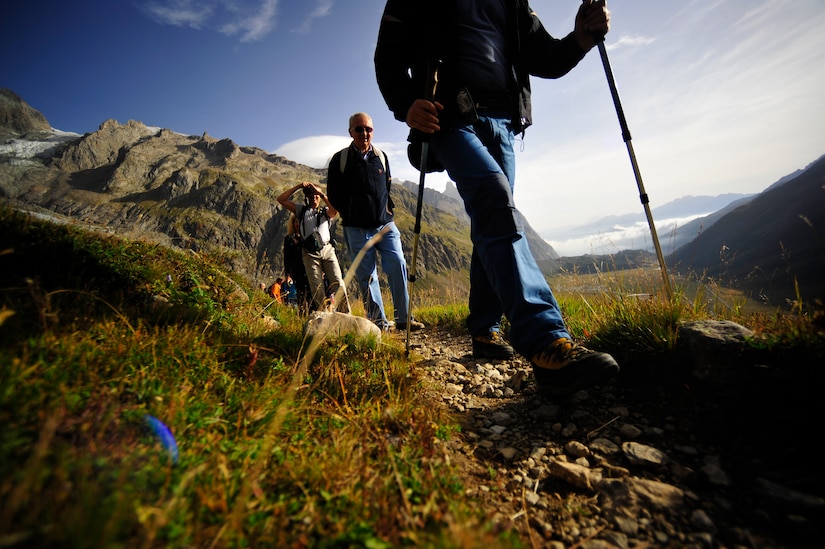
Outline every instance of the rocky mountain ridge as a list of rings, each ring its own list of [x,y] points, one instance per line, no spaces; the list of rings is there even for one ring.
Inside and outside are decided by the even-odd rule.
[[[282,272],[282,246],[289,212],[281,208],[274,199],[286,188],[300,181],[324,182],[326,171],[311,168],[254,147],[242,147],[227,139],[217,139],[208,135],[190,136],[132,121],[123,124],[107,119],[97,130],[83,136],[54,132],[44,117],[7,89],[1,94],[5,142],[0,147],[0,197],[17,207],[108,229],[131,237],[149,239],[201,253],[221,256],[228,268],[254,281],[268,280]],[[429,228],[422,234],[417,268],[419,275],[467,270],[471,248],[467,223],[446,210],[425,207],[423,223]],[[416,195],[400,185],[395,187],[396,217],[408,254],[411,250]]]
[[[327,170],[311,168],[255,147],[241,147],[229,139],[217,139],[205,134],[191,137],[131,120],[123,124],[111,119],[102,123],[97,131],[82,135],[53,131],[45,117],[10,90],[0,90],[0,125],[5,143],[0,144],[0,195],[14,206],[97,226],[139,238],[149,238],[186,249],[224,256],[227,267],[253,280],[268,280],[281,273],[283,243],[288,215],[274,200],[285,188],[305,180],[323,185]],[[469,222],[460,200],[426,188],[417,269],[420,278],[427,274],[452,273],[468,269],[470,253]],[[395,214],[407,255],[411,254],[418,185],[403,181],[394,187]],[[525,221],[530,245],[538,259],[551,269],[557,254]],[[335,221],[332,232],[338,242],[343,242]],[[347,253],[338,253],[343,263],[348,264]]]

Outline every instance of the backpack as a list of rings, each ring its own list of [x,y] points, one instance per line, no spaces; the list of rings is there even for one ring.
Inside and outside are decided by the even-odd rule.
[[[348,157],[348,152],[349,146],[339,151],[339,169],[341,174],[343,174],[345,169]],[[387,170],[387,163],[386,154],[374,145],[372,145],[374,154],[378,156],[383,166],[385,173]]]

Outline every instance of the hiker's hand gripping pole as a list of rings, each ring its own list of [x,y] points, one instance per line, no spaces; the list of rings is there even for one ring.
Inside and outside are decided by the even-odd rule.
[[[416,269],[423,203],[425,176],[427,172],[427,163],[429,152],[429,137],[425,137],[421,147],[421,155],[419,167],[420,171],[414,230],[414,236],[411,267],[408,276],[408,286],[409,302],[407,314],[405,352],[409,356],[410,346],[411,323],[412,321],[413,285],[416,279]],[[441,61],[437,59],[430,68],[425,89],[425,98],[429,101],[434,101],[438,80],[438,71],[440,67]]]

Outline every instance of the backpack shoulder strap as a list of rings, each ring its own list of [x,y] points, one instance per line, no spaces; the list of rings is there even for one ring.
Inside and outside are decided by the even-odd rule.
[[[339,159],[339,170],[342,175],[344,172],[349,154],[349,146],[339,151],[340,156]],[[373,149],[374,153],[378,156],[384,168],[385,172],[387,171],[387,159],[386,154],[377,147],[378,146],[373,145]]]
[[[349,156],[348,152],[349,146],[339,151],[340,158],[339,156],[339,170],[342,175],[345,169],[348,157]]]
[[[299,235],[302,239],[306,238],[305,215],[308,208],[306,204],[301,206],[299,217]]]
[[[384,168],[385,173],[387,170],[387,163],[386,154],[377,147],[378,146],[373,145],[373,149],[374,153],[378,156]]]

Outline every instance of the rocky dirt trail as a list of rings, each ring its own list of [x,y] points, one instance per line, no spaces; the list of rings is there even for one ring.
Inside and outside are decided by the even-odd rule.
[[[502,528],[517,531],[526,547],[822,547],[825,536],[825,476],[821,471],[819,446],[821,430],[816,396],[820,389],[756,364],[735,375],[729,373],[707,380],[660,376],[625,366],[619,377],[604,386],[580,392],[563,401],[550,400],[537,393],[528,361],[518,356],[508,361],[473,360],[469,338],[432,327],[413,334],[412,348],[419,372],[431,381],[435,396],[458,418],[462,431],[447,443],[451,458],[464,467],[467,488]]]

